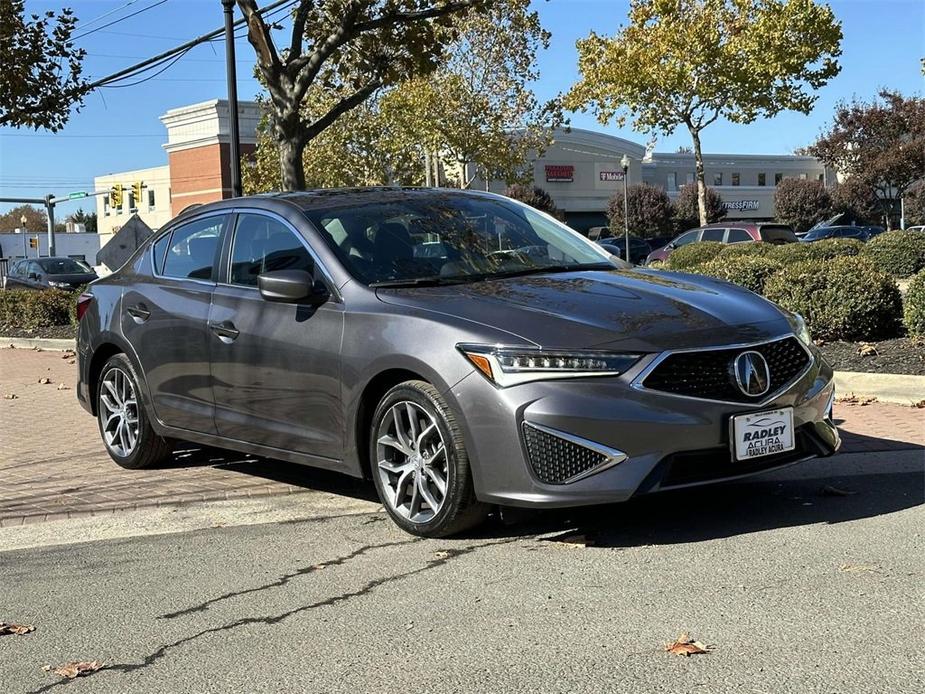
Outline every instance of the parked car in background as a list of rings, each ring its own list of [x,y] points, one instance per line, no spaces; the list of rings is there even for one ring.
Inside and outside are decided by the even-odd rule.
[[[790,226],[772,223],[738,223],[730,221],[725,221],[712,224],[685,232],[666,245],[651,252],[645,260],[646,265],[665,261],[675,249],[693,242],[706,241],[714,241],[728,244],[761,242],[777,244],[793,243],[798,240]]]
[[[844,238],[860,240],[865,242],[872,237],[871,229],[883,229],[879,227],[869,227],[841,225],[837,226],[821,227],[810,230],[799,238],[800,242],[810,243],[826,239]]]
[[[646,241],[637,237],[630,236],[630,255],[629,262],[634,265],[642,265],[645,261],[652,248]],[[622,237],[609,237],[601,238],[596,242],[614,255],[625,260],[625,239]]]
[[[710,278],[625,268],[596,244],[534,208],[491,193],[437,189],[367,188],[243,197],[204,205],[176,218],[152,237],[117,272],[93,284],[77,301],[78,399],[96,418],[103,444],[114,461],[125,468],[152,467],[171,457],[171,441],[192,441],[371,478],[387,512],[400,527],[414,534],[439,538],[481,523],[492,506],[562,507],[621,502],[639,494],[704,484],[761,472],[836,452],[840,437],[832,420],[833,372],[812,342],[803,319],[748,291]],[[440,253],[418,253],[416,238],[443,245]]]
[[[99,278],[91,267],[82,261],[66,257],[47,257],[19,260],[10,264],[5,281],[5,289],[28,289],[41,290],[55,288],[69,290],[77,289]]]

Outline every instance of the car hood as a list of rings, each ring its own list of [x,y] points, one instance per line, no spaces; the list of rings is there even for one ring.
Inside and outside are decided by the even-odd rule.
[[[50,275],[46,276],[46,280],[55,282],[66,283],[74,287],[84,284],[87,284],[98,279],[97,275],[94,273],[74,273],[72,274],[66,274]]]
[[[531,343],[550,348],[600,348],[650,352],[672,349],[756,342],[785,334],[792,329],[783,313],[767,300],[733,285],[699,276],[636,269],[632,270],[592,271],[538,275],[439,287],[381,289],[376,292],[384,303],[444,314],[512,333]]]

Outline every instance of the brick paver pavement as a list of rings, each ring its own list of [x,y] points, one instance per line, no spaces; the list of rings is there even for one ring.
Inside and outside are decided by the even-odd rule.
[[[276,461],[265,461],[217,450],[178,451],[170,468],[134,471],[119,469],[104,452],[95,421],[77,404],[75,392],[76,366],[59,352],[0,348],[0,526],[36,522],[78,515],[108,513],[145,506],[186,503],[255,495],[288,494],[319,488],[336,493],[370,496],[372,487],[346,477]],[[866,405],[837,403],[836,412],[847,452],[908,449],[925,446],[925,410],[878,403]]]

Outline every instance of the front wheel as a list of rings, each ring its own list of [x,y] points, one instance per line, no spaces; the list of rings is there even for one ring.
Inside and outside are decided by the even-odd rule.
[[[137,469],[153,466],[167,459],[171,453],[171,446],[153,431],[140,398],[138,381],[131,363],[124,354],[116,354],[107,361],[100,374],[97,390],[97,409],[99,429],[108,453],[117,464],[124,468]]]
[[[412,534],[428,537],[443,537],[461,532],[480,524],[487,517],[488,507],[476,500],[465,445],[454,415],[436,389],[424,381],[408,381],[392,388],[381,400],[374,414],[370,434],[370,458],[372,462],[372,475],[381,501],[395,523]]]

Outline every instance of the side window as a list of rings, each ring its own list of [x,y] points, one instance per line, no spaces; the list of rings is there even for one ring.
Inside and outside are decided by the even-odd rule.
[[[29,275],[34,274],[38,276],[43,275],[42,270],[38,263],[33,261],[28,264],[28,267],[27,271]]]
[[[678,237],[674,242],[675,247],[679,247],[697,241],[701,230],[694,230],[685,233]]]
[[[709,228],[703,230],[700,241],[715,241],[722,242],[726,229],[724,228]]]
[[[170,240],[171,234],[167,233],[162,236],[153,244],[152,255],[153,253],[153,264],[155,273],[162,274],[166,250]]]
[[[163,275],[174,278],[183,279],[187,278],[209,280],[211,276],[215,255],[218,248],[220,235],[226,216],[212,216],[179,227],[173,231],[164,263]]]
[[[727,243],[735,243],[753,241],[751,236],[745,229],[730,229],[728,234]]]
[[[304,244],[288,226],[272,218],[256,214],[240,214],[238,219],[232,246],[230,284],[257,287],[257,276],[265,272],[280,270],[302,270],[313,273],[314,264],[311,256]]]

